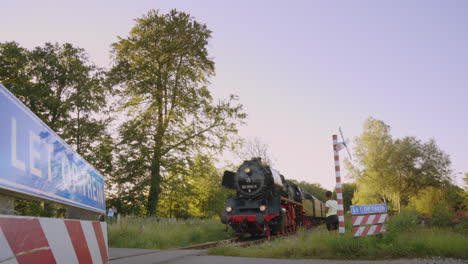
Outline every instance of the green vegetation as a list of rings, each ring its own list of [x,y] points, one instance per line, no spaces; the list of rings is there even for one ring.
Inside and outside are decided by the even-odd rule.
[[[301,230],[297,235],[279,239],[263,244],[246,248],[240,248],[230,245],[225,245],[208,250],[210,254],[232,256],[278,258],[310,258],[333,259],[370,259],[428,257],[436,256],[468,259],[468,230],[461,231],[456,229],[444,228],[434,226],[430,227],[418,225],[419,215],[413,212],[403,212],[402,214],[392,217],[388,227],[390,231],[381,235],[355,238],[350,231],[350,227],[345,235],[330,233],[322,226],[312,232]]]
[[[0,43],[0,82],[81,155],[106,177],[107,207],[114,206],[120,214],[146,215],[183,218],[194,216],[207,216],[219,214],[230,192],[221,192],[220,177],[223,171],[213,166],[215,159],[224,149],[237,141],[237,127],[244,122],[246,116],[236,95],[231,95],[226,98],[214,98],[209,87],[210,77],[215,75],[215,64],[207,49],[212,31],[187,13],[172,10],[166,14],[151,10],[137,19],[128,36],[118,37],[112,45],[112,67],[108,69],[99,68],[91,60],[85,50],[71,44],[47,43],[29,50],[14,42]],[[63,209],[47,203],[18,199],[15,206],[19,214],[62,217]]]
[[[351,176],[356,179],[355,183],[357,188],[352,201],[355,204],[387,203],[392,210],[399,211],[404,207],[410,207],[429,216],[442,212],[442,208],[448,209],[442,217],[448,218],[457,211],[464,211],[463,201],[466,191],[453,184],[452,179],[454,175],[451,169],[451,162],[449,156],[441,150],[433,139],[423,142],[415,137],[393,138],[390,132],[390,126],[379,120],[370,117],[365,121],[363,132],[360,136],[356,138],[354,152],[355,160],[346,164]]]
[[[323,202],[325,202],[326,201],[325,192],[329,190],[323,188],[319,183],[309,183],[304,181],[300,181],[292,180],[292,181],[303,189],[305,193],[310,194],[317,198]]]
[[[157,217],[163,217],[183,219],[193,217],[211,217],[219,215],[222,211],[225,203],[227,199],[235,195],[233,191],[223,189],[221,185],[221,179],[222,171],[218,169],[214,166],[214,159],[206,156],[198,155],[187,165],[187,168],[181,169],[177,172],[169,172],[161,186],[161,190],[157,213]],[[107,203],[116,207],[118,212],[122,214],[130,214],[138,216],[146,215],[147,211],[144,205],[146,194],[140,194],[136,197],[129,195],[134,191],[122,189],[120,193],[124,193],[124,195],[114,194],[108,198]]]
[[[234,192],[220,188],[222,169],[215,166],[217,157],[228,147],[238,147],[237,128],[245,122],[246,115],[235,94],[223,99],[213,98],[209,85],[210,78],[215,75],[215,63],[208,49],[212,31],[187,13],[173,10],[165,14],[153,9],[138,18],[127,36],[117,38],[112,45],[112,67],[104,70],[94,64],[85,50],[68,43],[49,43],[30,49],[22,47],[16,42],[0,42],[0,81],[33,112],[106,177],[106,207],[114,206],[120,215],[153,216],[183,219],[194,217],[210,217],[220,214],[227,198],[234,196]],[[453,184],[450,158],[432,139],[424,142],[414,137],[393,138],[390,132],[390,125],[371,117],[364,122],[363,133],[355,140],[354,163],[347,162],[348,172],[357,181],[342,184],[344,205],[346,211],[351,204],[386,203],[394,212],[406,207],[422,213],[433,225],[444,227],[465,223],[468,200],[468,186],[462,189]],[[16,199],[16,211],[24,215],[64,217],[65,209],[47,202]],[[268,147],[256,138],[238,155],[248,159],[254,156],[262,157],[265,163],[272,164]],[[297,182],[305,191],[324,201],[325,189],[318,184]],[[468,173],[464,179],[468,184]]]
[[[109,144],[111,140],[106,128],[111,120],[107,114],[110,106],[106,102],[106,97],[111,96],[111,90],[104,83],[104,72],[90,61],[85,50],[68,43],[62,45],[49,43],[30,49],[23,48],[16,42],[0,43],[0,82],[6,87],[47,125],[51,128],[83,157],[90,162],[105,175],[112,170],[111,155],[112,148]],[[52,204],[24,199],[17,199],[15,210],[21,214],[39,216],[63,216],[63,209]]]
[[[208,156],[229,146],[229,139],[237,133],[237,127],[246,117],[236,95],[232,95],[225,99],[215,100],[207,87],[210,77],[215,74],[214,62],[209,55],[207,47],[211,32],[205,24],[200,23],[188,14],[172,10],[167,14],[161,14],[155,10],[151,10],[142,17],[137,19],[127,38],[119,37],[118,41],[112,44],[114,65],[109,74],[110,82],[117,86],[123,96],[121,108],[128,118],[120,125],[117,158],[119,165],[118,172],[109,179],[117,185],[115,197],[124,197],[138,206],[144,205],[145,213],[152,216],[156,215],[162,192],[171,177],[182,178],[191,174],[191,166],[198,155]]]
[[[123,217],[119,223],[112,223],[108,225],[108,239],[109,247],[124,248],[166,249],[187,246],[207,242],[216,241],[228,238],[233,234],[226,232],[226,226],[220,223],[219,219],[206,219],[164,220],[158,221],[154,218]]]

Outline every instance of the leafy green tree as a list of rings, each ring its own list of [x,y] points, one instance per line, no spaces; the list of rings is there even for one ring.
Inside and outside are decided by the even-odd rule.
[[[448,184],[451,171],[450,166],[451,162],[447,154],[440,150],[433,139],[432,139],[425,144],[413,137],[406,137],[404,138],[395,140],[393,154],[391,158],[390,163],[396,174],[394,178],[390,180],[391,182],[393,196],[400,212],[402,201],[406,203],[411,196],[416,194],[422,189],[429,186],[441,187],[444,184]]]
[[[227,190],[221,186],[222,178],[222,172],[215,167],[213,158],[205,155],[197,155],[192,163],[188,172],[189,179],[189,183],[194,194],[191,204],[193,209],[190,213],[195,216],[209,216],[220,215],[222,212],[227,199],[235,196],[235,192],[231,190]]]
[[[410,201],[411,206],[419,212],[426,215],[432,215],[435,209],[435,205],[441,202],[445,202],[447,199],[447,193],[442,188],[430,187],[426,187],[419,192],[417,196],[411,196]]]
[[[110,167],[109,153],[103,155],[102,141],[109,145],[109,137],[106,128],[110,120],[105,118],[99,118],[107,107],[106,96],[109,92],[104,83],[104,72],[91,63],[85,51],[68,43],[62,45],[47,43],[43,46],[29,50],[21,47],[15,42],[0,43],[0,81],[33,112],[89,162],[101,170]],[[44,210],[53,212],[54,210],[47,202],[44,206]],[[28,208],[20,204],[18,208]]]
[[[98,114],[102,114],[107,107],[106,100],[109,91],[104,84],[104,71],[91,63],[85,50],[68,43],[62,45],[47,43],[42,47],[37,47],[31,50],[24,49],[14,42],[0,43],[0,81],[30,109],[79,153],[86,158],[94,152],[94,147],[106,133],[106,127],[110,120],[97,118]]]
[[[355,183],[342,183],[342,187],[343,203],[344,209],[345,211],[349,211],[352,204],[352,201],[354,197],[354,194],[357,188],[357,184]]]
[[[393,140],[390,133],[390,127],[382,121],[370,117],[364,123],[364,131],[355,141],[354,155],[356,166],[350,163],[346,163],[352,177],[356,179],[358,187],[353,199],[353,204],[364,204],[380,202],[386,203],[390,199],[392,192],[389,180],[394,177],[394,173],[393,169],[388,162],[393,152]]]
[[[43,91],[43,104],[44,110],[41,114],[43,121],[72,146],[86,159],[93,151],[92,145],[99,141],[99,137],[106,134],[106,127],[110,120],[96,118],[97,114],[103,112],[106,108],[106,97],[108,90],[104,85],[104,72],[89,61],[88,56],[84,49],[78,48],[68,43],[62,45],[46,43],[44,47],[37,47],[30,52],[31,64],[31,72],[36,90]]]
[[[451,173],[449,156],[442,151],[433,139],[423,143],[414,137],[406,137],[394,140],[390,134],[390,127],[380,120],[369,118],[364,125],[364,133],[356,139],[355,155],[357,159],[357,165],[346,163],[352,174],[357,180],[358,189],[353,199],[353,203],[372,203],[381,201],[386,203],[390,201],[400,212],[402,204],[407,204],[411,196],[417,195],[419,191],[429,186],[441,188],[449,183]]]
[[[464,189],[461,196],[464,197],[464,202],[463,202],[465,209],[468,209],[468,173],[466,173],[463,179],[465,183]]]
[[[237,132],[236,126],[247,116],[242,112],[242,105],[235,104],[236,96],[232,96],[227,100],[214,101],[206,85],[210,76],[214,75],[214,63],[208,54],[207,46],[211,33],[207,26],[196,21],[188,14],[174,10],[162,15],[158,11],[152,10],[138,20],[127,38],[120,38],[113,46],[114,66],[110,75],[113,81],[121,87],[121,93],[125,102],[122,107],[128,115],[128,119],[120,128],[119,159],[122,163],[119,175],[116,180],[119,184],[126,184],[136,195],[149,194],[146,206],[150,215],[155,215],[162,184],[170,171],[179,166],[188,166],[184,162],[202,149],[223,149],[229,140],[229,135]]]
[[[183,218],[195,216],[197,217],[204,216],[212,216],[221,214],[223,208],[227,199],[236,194],[232,191],[221,188],[221,172],[213,165],[214,159],[208,156],[198,155],[190,163],[188,170],[182,170],[177,173],[170,174],[164,182],[158,205],[158,216]]]
[[[30,72],[30,60],[29,55],[30,51],[22,47],[21,48],[17,42],[6,42],[4,43],[0,43],[0,82],[13,93],[27,106],[34,112],[36,105],[36,101],[39,101],[40,94],[34,93],[33,90],[32,78]]]

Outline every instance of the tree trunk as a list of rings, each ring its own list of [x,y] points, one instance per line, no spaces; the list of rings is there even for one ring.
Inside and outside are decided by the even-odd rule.
[[[161,165],[161,148],[158,141],[156,141],[156,148],[154,153],[151,167],[151,171],[150,188],[147,206],[148,216],[156,216],[156,210],[159,199],[159,195],[161,190],[160,183],[161,185],[161,177],[160,173]]]
[[[398,201],[398,213],[401,213],[401,199],[399,196]]]

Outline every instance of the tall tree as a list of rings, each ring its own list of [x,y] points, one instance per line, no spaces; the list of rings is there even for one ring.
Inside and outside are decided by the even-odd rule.
[[[68,43],[62,45],[47,43],[42,47],[39,46],[31,50],[24,49],[14,42],[0,43],[0,81],[43,121],[69,144],[75,147],[78,153],[86,157],[92,153],[92,148],[104,134],[109,120],[98,116],[106,109],[106,96],[109,90],[104,84],[104,72],[90,61],[84,49],[78,48]]]
[[[354,198],[353,203],[369,203],[381,201],[385,202],[390,201],[400,210],[402,203],[407,204],[411,196],[417,195],[418,192],[429,186],[440,187],[449,183],[451,173],[449,156],[442,151],[432,139],[424,143],[414,137],[409,137],[393,140],[390,132],[390,127],[380,120],[370,118],[365,122],[363,134],[356,139],[356,146],[355,151],[357,159],[357,163],[354,167],[351,163],[347,163],[347,167],[357,180],[358,190]]]
[[[351,176],[357,180],[358,186],[358,190],[354,197],[353,204],[366,203],[371,203],[381,201],[386,202],[391,199],[391,187],[388,179],[394,178],[394,172],[388,162],[393,150],[393,140],[390,133],[390,127],[382,121],[370,117],[364,123],[364,130],[362,134],[355,139],[355,143],[354,154],[356,162],[354,164],[347,162],[347,167],[352,174]]]
[[[86,158],[92,153],[92,144],[96,143],[104,133],[109,120],[105,118],[97,118],[97,114],[105,110],[108,91],[104,85],[104,72],[90,61],[84,49],[78,48],[68,43],[62,45],[46,43],[43,47],[37,47],[30,52],[31,64],[31,73],[34,79],[34,88],[44,92],[43,96],[45,109],[42,113],[43,119],[48,125],[71,145],[75,147],[76,151]]]
[[[27,106],[34,112],[34,108],[38,99],[39,95],[33,92],[32,77],[30,73],[30,51],[22,47],[17,42],[6,42],[4,43],[0,43],[0,82],[14,94]]]
[[[214,101],[207,87],[209,77],[214,74],[214,62],[208,55],[207,47],[211,32],[206,25],[196,21],[188,14],[172,10],[167,14],[161,14],[153,9],[138,20],[127,38],[120,38],[113,46],[114,66],[111,73],[112,78],[121,88],[122,94],[126,100],[122,107],[128,113],[128,119],[120,128],[120,147],[122,159],[129,161],[122,167],[118,182],[136,190],[144,189],[149,197],[146,205],[149,215],[155,215],[162,182],[171,167],[179,166],[181,161],[204,148],[221,149],[227,144],[229,135],[237,132],[236,126],[247,116],[242,112],[242,106],[235,103],[237,96],[231,96],[228,100]],[[134,173],[134,169],[138,169],[138,174]]]
[[[389,162],[395,173],[394,177],[389,179],[392,190],[394,202],[400,212],[402,202],[407,203],[412,195],[416,194],[421,190],[429,186],[438,187],[448,183],[451,172],[450,167],[451,162],[447,154],[441,151],[433,139],[429,140],[427,143],[423,143],[414,137],[403,137],[405,138],[395,140],[394,144],[393,153]]]

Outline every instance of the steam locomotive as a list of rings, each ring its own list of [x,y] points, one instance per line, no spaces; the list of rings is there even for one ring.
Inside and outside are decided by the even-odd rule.
[[[325,206],[321,201],[309,194],[304,193],[302,189],[291,181],[287,180],[279,172],[267,165],[263,164],[260,158],[254,158],[243,162],[236,172],[229,171],[225,171],[222,180],[222,186],[226,188],[236,190],[237,194],[235,199],[228,199],[221,218],[221,222],[225,224],[229,224],[235,231],[238,236],[242,236],[248,233],[254,235],[267,236],[295,231],[298,226],[310,226],[315,223],[322,221],[325,217]]]

